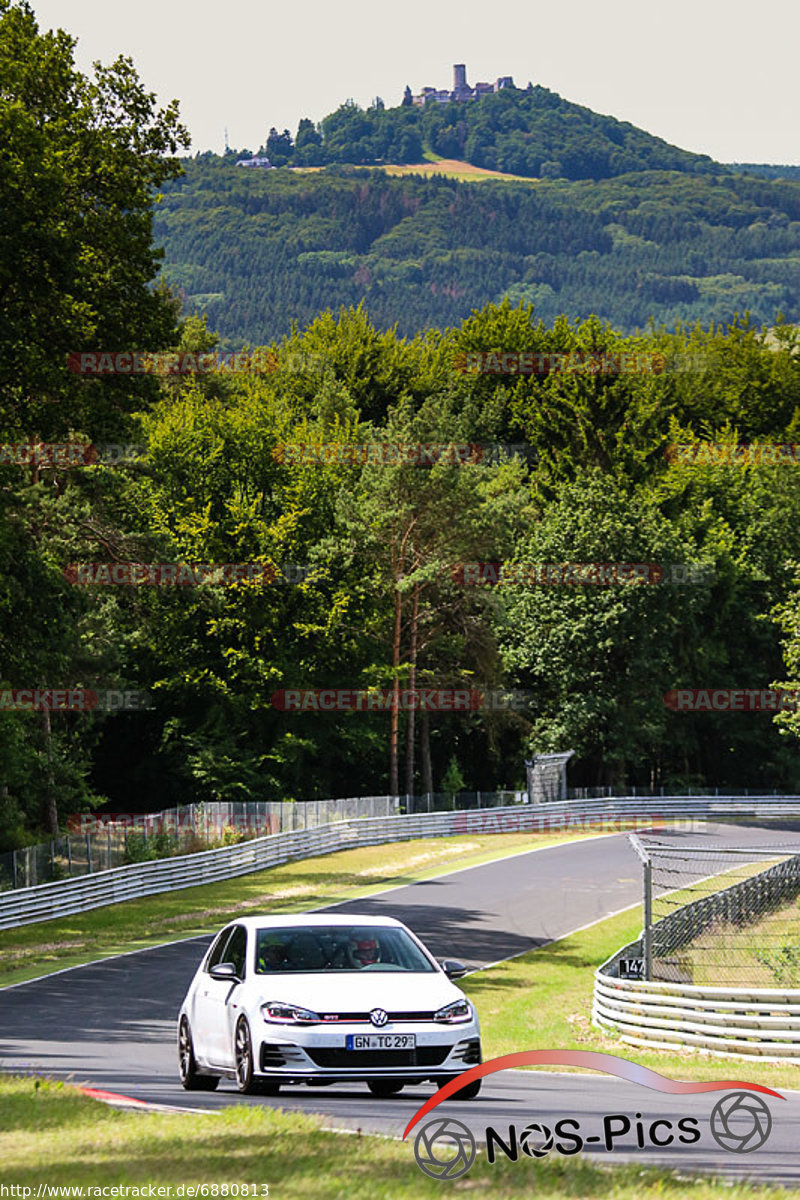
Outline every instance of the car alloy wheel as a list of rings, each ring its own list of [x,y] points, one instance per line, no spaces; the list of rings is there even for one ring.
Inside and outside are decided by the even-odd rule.
[[[249,1028],[246,1021],[243,1017],[237,1024],[235,1036],[235,1063],[237,1087],[240,1092],[247,1094],[253,1092],[253,1062],[252,1047]]]
[[[187,1019],[184,1015],[180,1020],[178,1040],[180,1078],[184,1090],[211,1091],[217,1088],[219,1081],[217,1076],[199,1074],[194,1054],[191,1033]]]
[[[276,1095],[280,1087],[280,1081],[254,1077],[254,1070],[252,1045],[249,1027],[243,1016],[237,1024],[234,1044],[236,1079],[237,1087],[240,1092],[246,1094]]]

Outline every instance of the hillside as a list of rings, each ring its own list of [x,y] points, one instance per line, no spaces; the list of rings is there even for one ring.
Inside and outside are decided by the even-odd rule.
[[[605,179],[641,170],[672,170],[690,173],[714,173],[725,170],[706,156],[679,149],[633,125],[570,102],[545,87],[529,85],[525,90],[512,87],[470,102],[428,103],[422,107],[406,106],[387,108],[379,100],[365,110],[349,100],[315,126],[304,117],[295,136],[272,129],[262,149],[276,166],[303,166],[342,163],[365,165],[420,162],[425,151],[491,170],[532,178]]]
[[[752,176],[646,171],[599,181],[464,182],[437,175],[391,177],[383,171],[332,165],[316,172],[245,170],[211,154],[186,161],[184,177],[167,183],[155,212],[155,238],[165,249],[164,278],[182,292],[188,311],[204,311],[227,345],[267,342],[287,333],[292,322],[308,323],[320,310],[364,302],[376,324],[410,334],[422,327],[455,325],[474,309],[507,296],[535,303],[537,314],[548,323],[562,312],[576,319],[595,313],[626,331],[656,323],[724,321],[747,309],[758,323],[772,324],[778,313],[796,314],[800,305],[800,182],[760,180]]]

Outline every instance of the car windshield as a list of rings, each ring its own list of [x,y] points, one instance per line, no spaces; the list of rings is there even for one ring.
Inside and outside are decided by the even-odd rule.
[[[377,972],[433,972],[436,968],[405,930],[393,927],[371,926],[339,926],[303,926],[260,929],[257,933],[255,956],[257,973]]]

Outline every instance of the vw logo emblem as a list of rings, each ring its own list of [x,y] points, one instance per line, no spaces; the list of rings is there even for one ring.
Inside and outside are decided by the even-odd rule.
[[[710,1127],[712,1135],[720,1147],[735,1153],[749,1153],[763,1145],[769,1137],[772,1125],[771,1113],[767,1105],[760,1097],[748,1092],[732,1092],[716,1104],[710,1117]]]
[[[451,1180],[459,1178],[468,1172],[475,1160],[477,1148],[475,1139],[470,1131],[463,1123],[451,1118],[439,1118],[428,1122],[419,1130],[414,1145],[414,1153],[418,1165],[425,1174],[436,1180]]]
[[[372,1024],[377,1027],[383,1027],[388,1021],[388,1015],[386,1011],[380,1008],[376,1008],[371,1011],[369,1015]]]

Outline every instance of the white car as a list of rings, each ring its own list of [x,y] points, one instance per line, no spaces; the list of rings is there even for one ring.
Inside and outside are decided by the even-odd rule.
[[[449,960],[439,963],[413,933],[396,919],[351,915],[306,914],[277,917],[248,917],[231,923],[219,934],[196,972],[178,1016],[179,1069],[184,1089],[213,1090],[221,1078],[234,1078],[240,1092],[275,1094],[282,1083],[366,1082],[373,1094],[383,1097],[398,1093],[404,1085],[431,1079],[438,1087],[481,1061],[480,1027],[475,1008],[451,980],[467,973],[463,964]],[[463,1100],[477,1095],[481,1081],[471,1082],[456,1095]]]

